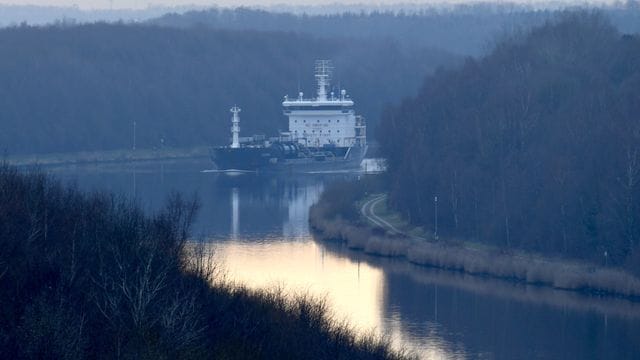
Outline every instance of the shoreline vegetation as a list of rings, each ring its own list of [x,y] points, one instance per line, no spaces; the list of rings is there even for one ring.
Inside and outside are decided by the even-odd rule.
[[[77,165],[113,163],[138,162],[190,159],[205,158],[209,156],[209,149],[206,145],[197,147],[182,148],[144,149],[127,149],[96,151],[87,151],[63,153],[36,154],[14,155],[4,155],[4,161],[14,166],[22,167],[35,165],[42,166]]]
[[[310,226],[321,240],[344,242],[349,249],[360,250],[371,255],[406,259],[409,263],[481,276],[485,276],[540,286],[595,295],[621,297],[636,301],[640,300],[640,279],[622,269],[602,266],[576,260],[556,258],[512,249],[504,249],[468,242],[445,240],[434,241],[432,237],[425,239],[403,233],[398,234],[370,223],[362,215],[357,207],[369,193],[380,189],[371,181],[364,180],[359,183],[341,182],[330,187],[324,192],[318,203],[312,206],[309,218]]]
[[[27,172],[2,163],[0,167],[0,311],[0,358],[110,359],[115,358],[160,359],[232,359],[301,358],[346,359],[399,359],[410,358],[405,352],[392,349],[388,340],[371,334],[357,334],[349,325],[334,318],[324,302],[306,295],[286,295],[278,289],[254,290],[227,281],[202,244],[191,240],[188,230],[198,208],[197,202],[171,193],[165,208],[153,214],[147,214],[134,202],[107,192],[86,193],[37,171]]]

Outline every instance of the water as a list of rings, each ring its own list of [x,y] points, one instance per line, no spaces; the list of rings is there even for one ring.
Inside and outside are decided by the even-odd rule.
[[[414,266],[403,261],[370,256],[346,249],[342,245],[315,241],[308,227],[308,209],[318,198],[325,186],[336,179],[355,176],[347,174],[320,174],[276,178],[247,174],[223,174],[201,171],[210,165],[205,161],[198,162],[58,168],[49,170],[64,181],[75,182],[81,188],[89,190],[110,190],[135,198],[149,211],[157,210],[171,191],[176,190],[188,195],[196,194],[202,206],[193,228],[194,237],[205,241],[215,249],[216,261],[224,266],[230,278],[256,288],[281,287],[291,293],[306,293],[325,298],[337,318],[347,320],[360,332],[370,331],[389,336],[395,344],[412,350],[422,358],[433,359],[479,358],[618,359],[640,358],[640,305],[618,299],[603,299],[571,293]]]

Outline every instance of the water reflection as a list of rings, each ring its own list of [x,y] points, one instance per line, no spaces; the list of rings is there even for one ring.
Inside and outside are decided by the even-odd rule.
[[[272,243],[260,242],[256,244],[241,242],[225,243],[216,247],[215,257],[221,262],[231,278],[254,288],[274,288],[281,287],[289,292],[300,294],[308,294],[325,299],[332,306],[338,319],[346,319],[363,330],[381,329],[381,296],[384,284],[382,271],[365,264],[360,264],[347,259],[327,255],[322,247],[310,241],[277,241]]]
[[[237,240],[239,231],[239,192],[237,187],[231,188],[231,209],[232,213],[231,230],[230,236],[232,240]]]
[[[302,176],[278,178],[252,175],[231,176],[202,172],[209,163],[147,164],[134,167],[122,165],[55,169],[51,170],[64,179],[77,182],[83,189],[110,190],[134,197],[150,211],[161,206],[170,190],[178,190],[186,194],[197,193],[201,203],[200,214],[194,226],[195,237],[207,239],[216,250],[216,259],[224,264],[230,277],[255,288],[281,286],[293,292],[305,292],[326,298],[339,319],[345,318],[362,331],[373,329],[392,338],[394,342],[415,350],[424,358],[633,358],[640,353],[640,306],[621,299],[600,299],[571,293],[414,266],[404,261],[373,257],[346,249],[340,245],[314,241],[308,227],[308,207],[317,200],[327,183],[349,175]]]
[[[286,238],[295,238],[309,235],[309,228],[308,224],[309,218],[309,207],[318,200],[323,189],[323,183],[321,182],[307,186],[295,187],[291,189],[292,196],[282,200],[287,202],[286,205],[288,209],[288,216],[283,225],[283,236]]]
[[[431,339],[434,333],[446,340],[446,348],[450,356],[457,357],[461,356],[507,358],[608,358],[634,358],[640,349],[640,305],[621,299],[591,297],[574,293],[439,270],[413,265],[406,262],[364,255],[335,244],[322,244],[325,248],[336,256],[354,258],[384,271],[386,284],[383,302],[384,312],[394,323],[391,329],[401,334],[404,342],[424,349],[432,345],[422,341]]]

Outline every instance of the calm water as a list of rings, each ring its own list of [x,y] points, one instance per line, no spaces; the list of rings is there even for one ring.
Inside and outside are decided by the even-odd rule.
[[[339,245],[317,242],[311,235],[307,224],[309,206],[314,203],[328,182],[354,175],[338,174],[272,178],[250,174],[234,176],[203,171],[210,164],[199,162],[66,168],[50,169],[56,176],[88,190],[111,190],[135,198],[150,212],[162,206],[166,195],[174,190],[199,196],[202,208],[193,229],[194,237],[205,240],[214,248],[217,261],[223,264],[231,278],[256,288],[280,286],[290,292],[307,293],[326,298],[338,318],[347,320],[360,331],[372,331],[389,336],[397,345],[407,347],[426,359],[472,358],[627,359],[640,358],[640,305],[621,300],[592,298],[571,293],[435,270],[350,251]]]

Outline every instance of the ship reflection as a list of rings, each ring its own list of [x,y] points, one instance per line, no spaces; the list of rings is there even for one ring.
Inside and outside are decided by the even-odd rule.
[[[297,187],[293,189],[293,196],[287,199],[288,216],[283,225],[283,229],[282,233],[284,238],[295,238],[309,236],[309,228],[308,224],[309,218],[309,209],[313,204],[317,202],[323,189],[323,183],[319,183],[311,186],[307,186]]]
[[[212,201],[204,200],[197,228],[208,228],[210,236],[222,241],[228,240],[263,241],[266,235],[270,238],[275,236],[285,238],[305,238],[309,237],[308,216],[309,207],[317,201],[324,187],[325,182],[335,178],[343,178],[353,175],[345,174],[329,176],[273,176],[250,174],[231,176],[224,174],[206,174],[211,180],[211,195],[204,193],[214,199],[230,199],[226,201]]]
[[[230,238],[237,241],[239,230],[239,191],[237,187],[231,188],[231,217],[232,221],[231,225]]]

